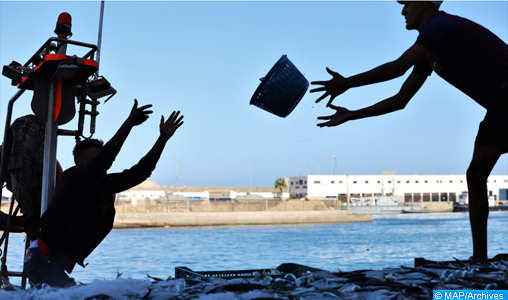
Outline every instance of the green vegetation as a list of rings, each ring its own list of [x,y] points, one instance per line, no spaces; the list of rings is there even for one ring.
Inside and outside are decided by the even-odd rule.
[[[280,188],[281,192],[280,194],[280,198],[282,199],[283,189],[287,188],[287,185],[285,179],[282,177],[281,177],[275,181],[275,188]]]

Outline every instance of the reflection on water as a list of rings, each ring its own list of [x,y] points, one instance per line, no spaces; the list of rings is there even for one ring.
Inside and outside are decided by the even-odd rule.
[[[444,213],[440,214],[409,214],[375,216],[372,223],[327,224],[323,225],[211,227],[199,227],[113,230],[110,234],[86,261],[90,264],[84,269],[77,266],[71,276],[84,283],[97,279],[114,279],[118,270],[123,273],[122,277],[145,278],[147,273],[151,276],[166,278],[174,275],[175,266],[185,266],[199,271],[270,268],[286,262],[291,262],[333,271],[347,271],[363,269],[379,269],[403,265],[413,266],[415,256],[435,260],[451,260],[455,257],[466,260],[472,253],[472,246],[468,213]],[[508,212],[490,213],[489,222],[489,256],[508,251],[505,246],[508,229],[505,221],[508,216]],[[23,239],[24,235],[16,234],[11,239],[8,265],[9,269],[15,271],[21,268]]]

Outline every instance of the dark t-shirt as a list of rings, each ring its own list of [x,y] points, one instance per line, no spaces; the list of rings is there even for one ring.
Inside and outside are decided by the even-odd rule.
[[[508,45],[487,29],[467,19],[440,11],[431,15],[427,24],[418,36],[416,43],[425,46],[431,50],[427,55],[415,64],[413,72],[429,76],[433,70],[442,78],[472,98],[478,103],[488,110],[500,108],[508,102]]]
[[[97,155],[84,165],[78,165],[70,168],[61,174],[61,181],[56,188],[52,201],[41,218],[41,230],[38,237],[49,249],[56,260],[62,267],[67,268],[70,263],[77,262],[83,266],[83,261],[100,243],[107,235],[113,227],[115,212],[113,195],[122,191],[126,190],[139,184],[149,177],[160,157],[151,151],[133,167],[120,173],[105,174],[114,161],[120,149],[106,144]]]

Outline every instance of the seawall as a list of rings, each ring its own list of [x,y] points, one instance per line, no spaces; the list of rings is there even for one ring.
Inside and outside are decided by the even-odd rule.
[[[166,227],[203,226],[227,226],[250,225],[290,225],[334,223],[365,222],[372,222],[372,215],[368,214],[360,215],[345,211],[336,210],[332,211],[262,211],[240,212],[179,212],[173,213],[169,212],[153,213],[117,213],[115,219],[114,228]]]

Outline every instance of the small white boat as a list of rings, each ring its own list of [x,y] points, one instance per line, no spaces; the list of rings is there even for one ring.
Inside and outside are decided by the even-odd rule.
[[[431,211],[425,206],[415,205],[411,204],[411,205],[404,206],[402,213],[428,213]]]
[[[350,210],[355,214],[399,214],[403,212],[403,206],[393,199],[395,197],[387,196],[372,196],[374,197],[352,198],[350,200]],[[347,209],[347,207],[343,206],[342,209]]]

